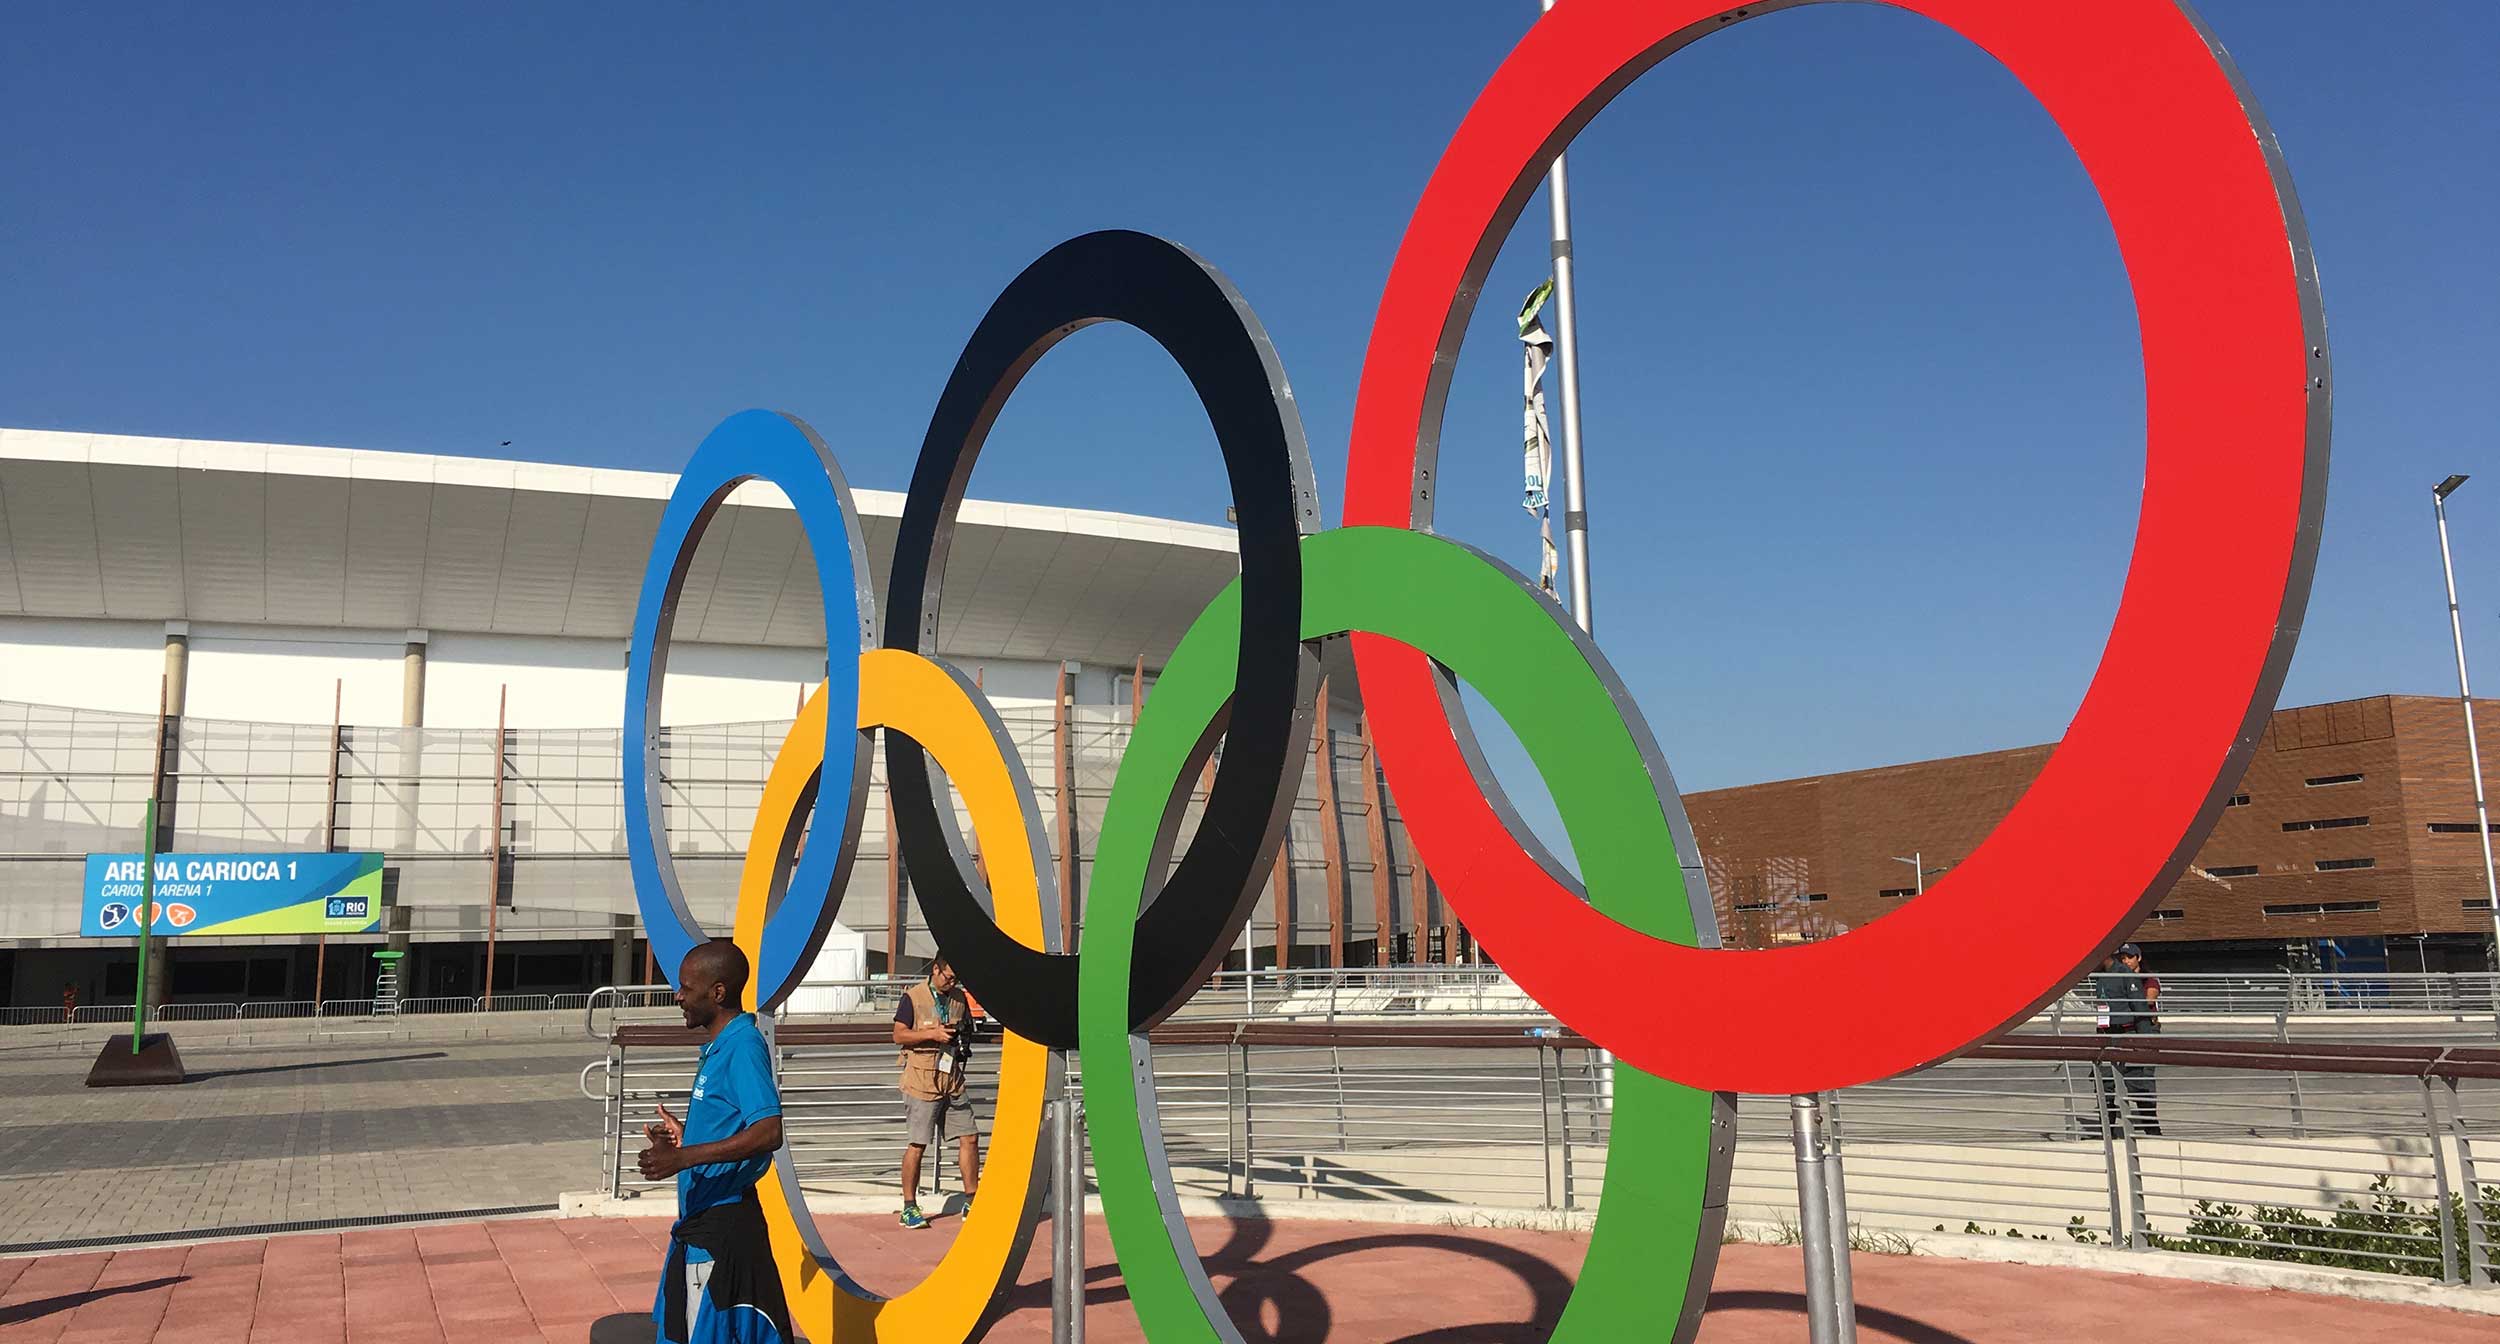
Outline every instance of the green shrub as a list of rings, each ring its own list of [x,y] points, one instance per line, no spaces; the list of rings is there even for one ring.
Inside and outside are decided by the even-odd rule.
[[[2367,1204],[2347,1197],[2326,1215],[2281,1205],[2242,1206],[2198,1198],[2182,1235],[2148,1231],[2146,1244],[2153,1249],[2430,1278],[2443,1277],[2432,1202],[2412,1202],[2392,1192],[2392,1178],[2383,1175],[2372,1181]],[[2465,1226],[2466,1202],[2462,1194],[2451,1194],[2442,1215],[2462,1257],[2472,1245]],[[2485,1236],[2500,1239],[2500,1187],[2486,1186],[2479,1206]],[[2070,1218],[2064,1230],[2074,1243],[2093,1246],[2106,1245],[2105,1234],[2079,1215]],[[1966,1234],[2049,1240],[2048,1236],[2008,1227],[2001,1235],[1970,1220],[1962,1230]],[[2500,1241],[2495,1241],[2484,1269],[2485,1280],[2500,1278]]]
[[[2383,1175],[2372,1182],[2368,1204],[2347,1197],[2328,1216],[2277,1204],[2246,1209],[2201,1198],[2194,1203],[2184,1236],[2149,1233],[2147,1243],[2155,1249],[2432,1278],[2443,1277],[2434,1216],[2443,1219],[2459,1247],[2470,1246],[2465,1227],[2466,1205],[2462,1194],[2451,1194],[2444,1210],[2431,1203],[2415,1203],[2391,1192],[2391,1178]],[[2500,1190],[2490,1190],[2482,1198],[2480,1213],[2486,1232],[2500,1231]]]

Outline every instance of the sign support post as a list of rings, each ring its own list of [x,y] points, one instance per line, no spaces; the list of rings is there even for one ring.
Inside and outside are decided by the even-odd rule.
[[[146,803],[142,863],[142,896],[140,904],[135,1003],[130,1053],[135,1057],[141,1053],[146,1023],[148,974],[151,946],[151,931],[156,915],[154,873],[156,856],[158,800],[153,796]]]
[[[132,1028],[128,1049],[124,1050],[117,1035],[107,1037],[85,1080],[86,1086],[161,1085],[184,1083],[187,1078],[170,1034],[147,1034],[148,974],[152,951],[152,928],[157,916],[155,872],[159,797],[152,794],[146,805],[144,822],[145,838],[140,859],[140,889],[135,915],[138,922],[138,955]]]

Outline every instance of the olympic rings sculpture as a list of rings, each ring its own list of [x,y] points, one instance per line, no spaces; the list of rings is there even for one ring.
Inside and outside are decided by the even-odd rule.
[[[883,734],[897,833],[934,936],[1007,1031],[986,1195],[932,1275],[890,1300],[853,1282],[807,1218],[786,1150],[762,1196],[798,1325],[817,1341],[978,1339],[1021,1265],[1040,1213],[1045,1110],[1068,1048],[1082,1049],[1097,1176],[1124,1278],[1148,1339],[1237,1341],[1180,1216],[1160,1133],[1148,1032],[1199,987],[1246,923],[1279,844],[1309,740],[1319,640],[1348,637],[1382,761],[1422,862],[1494,958],[1547,1008],[1619,1057],[1607,1197],[1556,1340],[1692,1335],[1716,1260],[1737,1092],[1820,1092],[1933,1064],[2025,1017],[2116,942],[2180,874],[2243,768],[2281,685],[2307,598],[2323,511],[2331,394],[2314,260],[2278,147],[2225,54],[2181,0],[1881,0],[1945,24],[2004,62],[2058,122],[2103,197],[2135,293],[2146,369],[2146,492],[2128,580],[2102,661],[2070,729],[2032,787],[1978,850],[1916,902],[1832,940],[1762,951],[1720,950],[1697,849],[1662,753],[1603,653],[1536,587],[1492,558],[1430,532],[1442,400],[1477,289],[1549,161],[1630,81],[1707,33],[1808,0],[1573,0],[1539,20],[1491,78],[1432,175],[1390,272],[1357,392],[1343,527],[1323,532],[1308,452],[1282,365],[1252,311],[1216,268],[1176,245],[1127,231],[1090,234],[1055,247],[1014,280],[977,326],[939,400],[912,479],[880,627],[847,485],[820,439],[794,419],[744,411],[706,437],[664,511],[629,650],[625,769],[632,875],[655,952],[673,965],[702,936],[675,882],[660,809],[659,695],[679,589],[706,521],[740,480],[767,479],[789,494],[824,580],[829,673],[782,744],[742,870],[733,934],[758,967],[749,1006],[769,1014],[796,986],[829,928],[856,849],[872,732]],[[1100,830],[1084,956],[1068,955],[1034,796],[996,714],[964,676],[933,658],[948,534],[989,426],[1023,375],[1059,338],[1103,320],[1155,337],[1192,381],[1223,453],[1240,526],[1242,573],[1189,627],[1134,728]],[[1449,688],[1455,677],[1507,715],[1535,700],[1539,732],[1521,737],[1564,818],[1582,874],[1566,874],[1516,822]],[[1857,1010],[1901,991],[1900,968],[1940,956],[1961,971],[1914,1016]],[[1181,805],[1220,739],[1212,796],[1188,849],[1171,856]],[[991,864],[986,882],[967,864],[944,788],[951,783]],[[1641,985],[1642,1012],[1620,1011],[1622,983]]]

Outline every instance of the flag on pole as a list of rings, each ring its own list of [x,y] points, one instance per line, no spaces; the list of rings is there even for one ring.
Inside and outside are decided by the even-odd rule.
[[[1552,353],[1554,341],[1539,318],[1554,289],[1550,276],[1528,296],[1518,316],[1518,335],[1523,347],[1523,507],[1539,520],[1541,549],[1539,585],[1548,595],[1554,593],[1559,558],[1551,532],[1549,493],[1553,449],[1541,380]]]

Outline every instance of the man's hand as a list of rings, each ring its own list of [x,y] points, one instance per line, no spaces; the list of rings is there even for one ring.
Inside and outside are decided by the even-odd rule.
[[[658,1125],[652,1127],[653,1145],[637,1156],[637,1169],[646,1180],[661,1181],[687,1170],[715,1164],[743,1161],[755,1157],[771,1156],[780,1146],[783,1138],[781,1117],[776,1114],[763,1117],[729,1138],[685,1148]]]
[[[637,1156],[637,1169],[645,1180],[658,1181],[672,1177],[684,1166],[681,1159],[683,1124],[662,1104],[658,1105],[659,1120],[645,1128],[649,1146]]]
[[[657,1182],[671,1178],[684,1168],[682,1154],[684,1150],[673,1145],[657,1145],[642,1150],[637,1159],[637,1168],[644,1180]]]

